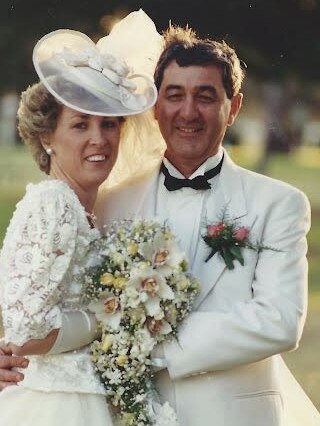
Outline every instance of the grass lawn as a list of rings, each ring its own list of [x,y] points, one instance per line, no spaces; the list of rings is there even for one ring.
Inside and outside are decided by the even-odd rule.
[[[285,156],[273,157],[268,166],[267,174],[295,185],[307,194],[312,204],[312,217],[313,221],[311,230],[309,234],[309,262],[310,266],[309,281],[309,311],[305,330],[299,349],[285,355],[286,361],[293,372],[319,410],[320,410],[320,370],[319,366],[320,340],[319,335],[320,313],[320,285],[319,281],[320,273],[320,193],[318,188],[320,180],[320,150],[303,149],[295,155],[289,157]],[[39,172],[29,156],[23,148],[12,150],[5,149],[0,147],[0,243],[4,236],[5,230],[14,209],[15,204],[24,193],[25,183],[31,181],[36,182],[44,176]],[[253,149],[244,147],[231,149],[231,155],[238,163],[255,170],[257,157]]]

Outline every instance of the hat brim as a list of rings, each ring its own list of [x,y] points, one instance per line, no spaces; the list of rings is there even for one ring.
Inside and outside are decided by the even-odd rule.
[[[73,66],[63,61],[59,60],[59,56],[66,50],[72,54],[76,54],[97,48],[93,41],[84,34],[73,30],[58,30],[48,34],[38,41],[33,52],[33,62],[37,73],[41,81],[52,95],[63,104],[73,109],[86,114],[102,116],[125,116],[139,114],[151,108],[157,100],[157,91],[151,77],[141,74],[130,75],[126,78],[135,83],[136,89],[130,93],[134,101],[134,107],[129,103],[129,109],[124,100],[121,87],[112,81],[98,70],[86,65]]]

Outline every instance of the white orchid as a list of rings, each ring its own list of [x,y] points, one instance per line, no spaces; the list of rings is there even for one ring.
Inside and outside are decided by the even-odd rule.
[[[185,261],[185,255],[179,248],[175,242],[171,237],[169,240],[163,232],[158,232],[152,241],[143,244],[140,249],[143,256],[147,259],[151,261],[153,267],[157,269],[157,271],[165,277],[167,277],[172,274],[173,270],[179,267],[182,262]]]
[[[159,319],[163,318],[164,314],[160,306],[160,300],[170,300],[174,299],[174,294],[172,290],[165,280],[164,277],[155,270],[149,267],[142,269],[138,268],[131,272],[131,276],[128,282],[125,290],[128,298],[128,302],[132,308],[136,308],[141,303],[143,303],[149,316]]]
[[[115,330],[119,328],[122,315],[121,308],[120,299],[114,296],[114,294],[108,291],[106,291],[101,293],[99,300],[91,301],[88,306],[88,309],[94,313],[99,321]]]
[[[146,321],[146,322],[148,329],[152,335],[165,335],[169,334],[172,330],[171,326],[166,320],[162,319],[157,319],[152,317],[148,317]]]

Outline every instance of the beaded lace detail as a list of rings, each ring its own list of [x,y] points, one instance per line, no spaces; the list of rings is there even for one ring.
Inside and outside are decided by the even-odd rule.
[[[61,326],[61,312],[70,310],[86,308],[81,303],[82,283],[77,278],[81,272],[87,255],[89,243],[95,238],[99,236],[99,232],[89,226],[84,209],[74,192],[66,183],[56,180],[27,185],[26,194],[18,204],[7,231],[0,257],[0,299],[6,341],[20,346],[31,339],[42,339],[52,330]],[[52,390],[62,390],[102,393],[99,381],[94,375],[89,356],[86,348],[66,354],[56,355],[30,356],[30,363],[25,373],[25,379],[21,384],[32,388]]]

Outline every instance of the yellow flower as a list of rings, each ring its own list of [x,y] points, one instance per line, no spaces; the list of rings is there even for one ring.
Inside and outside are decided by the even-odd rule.
[[[189,288],[191,284],[189,280],[184,276],[183,276],[178,280],[177,284],[177,288],[182,291],[187,289]]]
[[[103,351],[106,352],[111,348],[113,341],[113,336],[109,334],[105,336],[102,343],[102,347],[101,345]]]
[[[100,280],[100,284],[105,285],[112,285],[114,280],[114,276],[110,273],[107,272],[102,275],[101,274]]]
[[[124,263],[125,259],[123,255],[120,253],[116,252],[111,254],[111,257],[114,263],[120,265]]]
[[[133,413],[124,413],[122,418],[125,426],[129,426],[134,425],[135,419],[135,417]]]
[[[164,232],[164,235],[167,240],[171,240],[173,237],[171,230],[168,228],[166,228]]]
[[[196,291],[200,291],[201,287],[201,285],[200,281],[199,281],[195,279],[193,279],[191,283],[191,289]]]
[[[123,290],[125,287],[127,280],[126,278],[122,277],[116,277],[118,278],[114,278],[113,283],[114,288],[121,290]]]
[[[128,244],[128,250],[130,254],[134,256],[135,255],[138,253],[138,245],[136,243],[132,242]]]
[[[125,355],[119,355],[116,359],[116,363],[121,367],[122,367],[128,363],[128,357]]]
[[[130,313],[130,319],[132,324],[138,323],[143,319],[145,318],[145,313],[143,308],[135,308],[137,309],[132,309]]]
[[[170,305],[166,308],[165,313],[165,317],[172,325],[176,325],[177,324],[177,320],[178,312],[175,306],[171,305]]]
[[[140,261],[137,266],[140,268],[138,269],[142,269],[141,270],[149,268],[151,264],[151,262],[144,261]]]

